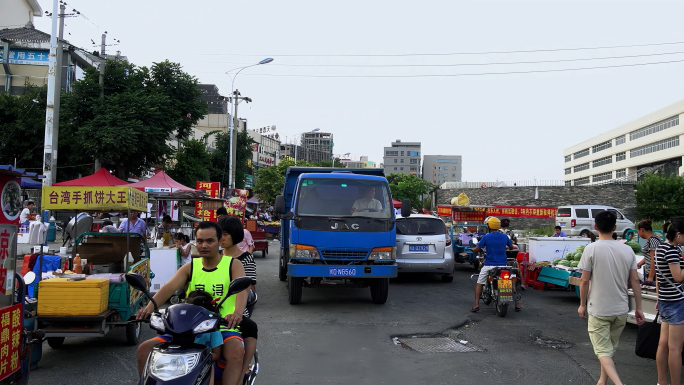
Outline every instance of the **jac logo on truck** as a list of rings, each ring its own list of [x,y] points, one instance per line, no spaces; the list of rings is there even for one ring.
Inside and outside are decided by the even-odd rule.
[[[350,226],[345,223],[342,223],[340,226],[340,223],[335,223],[332,227],[331,225],[331,229],[336,230],[348,230],[352,229],[353,230],[357,230],[359,229],[359,225],[357,224],[351,224],[351,226]]]

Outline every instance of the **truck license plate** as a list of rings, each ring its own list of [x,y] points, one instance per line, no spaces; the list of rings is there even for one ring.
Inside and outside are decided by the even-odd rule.
[[[429,250],[429,245],[409,245],[409,252],[428,252]]]
[[[356,269],[350,268],[346,268],[330,267],[329,270],[329,276],[356,276]]]

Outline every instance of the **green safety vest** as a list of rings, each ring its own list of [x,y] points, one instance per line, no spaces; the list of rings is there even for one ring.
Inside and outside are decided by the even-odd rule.
[[[205,270],[202,262],[202,258],[193,258],[191,264],[191,279],[188,283],[188,287],[186,295],[195,290],[201,290],[210,294],[218,303],[227,292],[231,281],[231,273],[230,268],[233,257],[228,256],[223,256],[216,268],[210,271]],[[224,317],[235,312],[236,302],[236,296],[232,294],[223,304],[219,311],[221,316]]]

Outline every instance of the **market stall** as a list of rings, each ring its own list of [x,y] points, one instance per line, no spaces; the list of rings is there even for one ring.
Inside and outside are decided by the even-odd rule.
[[[140,292],[131,288],[123,279],[123,273],[139,273],[149,282],[152,276],[150,269],[149,252],[144,238],[134,233],[106,233],[86,232],[79,236],[71,253],[66,256],[66,270],[59,269],[51,272],[42,273],[36,294],[38,307],[37,314],[39,324],[46,334],[50,347],[59,348],[67,337],[102,337],[115,327],[125,327],[127,344],[137,345],[140,335],[140,323],[128,323],[139,307],[144,306],[146,301]],[[103,186],[54,186],[43,188],[42,208],[47,210],[102,211],[146,211],[147,194],[128,186],[109,187]],[[142,251],[138,243],[144,244]]]

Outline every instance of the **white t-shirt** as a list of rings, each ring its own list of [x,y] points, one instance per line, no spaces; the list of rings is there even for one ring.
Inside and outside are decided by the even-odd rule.
[[[28,208],[24,208],[21,213],[20,216],[20,224],[22,224],[28,220],[28,216],[30,215],[30,211]]]
[[[379,200],[373,198],[370,202],[364,198],[360,198],[355,201],[353,207],[357,212],[360,211],[364,210],[373,209],[378,211],[382,210],[382,205]]]
[[[590,315],[597,316],[613,316],[627,314],[629,310],[628,295],[628,283],[631,270],[637,270],[636,257],[632,248],[619,241],[611,240],[599,240],[586,246],[579,264],[579,268],[592,273],[587,302],[587,310]]]

